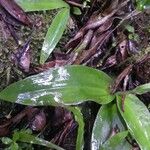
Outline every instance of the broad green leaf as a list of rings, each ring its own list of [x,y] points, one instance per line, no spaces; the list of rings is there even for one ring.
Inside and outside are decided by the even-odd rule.
[[[117,109],[116,104],[110,103],[111,104],[103,105],[102,106],[99,111],[96,118],[93,129],[92,134],[91,149],[94,150],[99,150],[99,149],[104,142],[109,138],[110,134],[113,131],[111,130],[117,126],[121,131],[125,130],[125,128],[120,117],[121,117]]]
[[[131,147],[128,145],[127,145],[125,137],[127,136],[128,132],[129,131],[123,131],[125,132],[120,132],[113,136],[104,143],[100,149],[101,150],[131,150]]]
[[[122,110],[122,103],[121,96],[117,96],[117,99],[118,107],[122,116],[124,119],[128,127],[129,131],[131,134],[135,139],[139,145],[141,149],[142,150],[150,150],[150,114],[148,110],[144,104],[134,95],[130,94],[129,94],[127,95],[126,95],[124,103],[124,113]]]
[[[76,144],[76,150],[83,150],[84,146],[84,123],[83,114],[81,112],[80,108],[76,107],[69,107],[69,111],[70,109],[73,113],[76,121],[77,121],[78,125],[78,130]]]
[[[69,8],[69,5],[62,0],[15,0],[19,6],[20,5],[25,11],[29,12],[30,11],[35,11],[50,10],[60,8],[65,7]]]
[[[65,29],[66,29],[66,27],[69,17],[69,10],[68,8],[64,8],[60,10],[53,20],[51,25],[50,26],[48,30],[42,47],[40,59],[40,63],[43,64],[47,59],[51,53],[54,49],[57,44],[61,38]]]
[[[139,94],[143,94],[149,92],[150,92],[150,83],[146,83],[148,84],[145,84],[138,86],[134,89],[128,92],[130,93]]]
[[[48,147],[49,148],[57,150],[64,150],[64,149],[52,143],[41,138],[38,138],[38,137],[28,133],[26,131],[20,130],[22,131],[18,131],[13,134],[18,134],[16,135],[20,137],[19,138],[18,141],[23,142],[34,144],[35,144]]]
[[[111,78],[103,72],[84,66],[80,66],[77,65],[73,66],[68,66],[50,69],[40,74],[31,76],[25,79],[12,84],[2,91],[0,93],[0,99],[2,99],[8,101],[28,105],[76,105],[81,103],[85,101],[92,100],[100,104],[104,104],[108,103],[114,99],[114,95],[111,95],[109,89],[110,85],[112,82]]]

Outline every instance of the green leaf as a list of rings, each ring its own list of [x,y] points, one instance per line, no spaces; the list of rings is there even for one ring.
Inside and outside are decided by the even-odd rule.
[[[77,7],[73,7],[73,14],[77,15],[81,15],[82,14],[81,10]]]
[[[12,139],[11,139],[7,137],[2,137],[1,141],[3,141],[1,142],[7,145],[11,144],[13,142]]]
[[[50,10],[60,8],[65,7],[69,8],[69,5],[62,0],[15,0],[19,6],[20,5],[25,11],[29,12],[30,11],[35,11]]]
[[[146,83],[148,84],[145,84],[138,86],[134,89],[130,91],[129,92],[129,93],[138,94],[143,94],[149,92],[150,92],[150,83]]]
[[[54,49],[57,44],[61,38],[68,22],[69,16],[69,9],[67,8],[63,8],[65,9],[61,9],[55,17],[52,22],[52,23],[49,28],[47,33],[42,47],[40,59],[40,63],[43,64],[47,59],[51,53]]]
[[[116,104],[110,103],[111,104],[103,105],[102,106],[99,111],[96,118],[93,129],[92,134],[92,140],[91,149],[94,150],[99,150],[99,149],[104,142],[109,138],[110,134],[112,131],[112,129],[116,127],[116,124],[121,131],[125,130],[124,124],[121,122],[124,120],[121,120],[120,115],[117,109]]]
[[[134,33],[135,31],[134,27],[128,24],[124,27],[128,30],[128,32]]]
[[[15,130],[13,135],[12,139],[15,143],[20,137],[19,136],[19,134],[15,134],[19,132],[20,131]]]
[[[117,102],[120,112],[126,123],[128,127],[129,131],[131,134],[135,139],[138,143],[141,149],[142,150],[150,150],[150,114],[148,110],[144,104],[134,95],[130,94],[129,94],[127,95],[126,95],[124,103],[124,112],[122,112],[122,103],[121,96],[118,95],[117,98]]]
[[[31,144],[35,144],[48,147],[52,149],[59,150],[64,150],[64,149],[52,143],[41,138],[39,138],[36,136],[30,134],[24,130],[20,130],[22,131],[18,131],[13,134],[18,134],[15,136],[19,136],[19,137],[18,141],[23,142],[30,143]]]
[[[10,145],[9,149],[12,150],[19,150],[19,147],[17,143],[15,142],[14,142]]]
[[[127,150],[131,150],[131,147],[127,145],[126,144],[125,136],[126,137],[128,133],[128,131],[123,131],[125,132],[120,132],[113,136],[105,142],[102,146],[100,150],[124,150],[122,149]]]
[[[136,0],[137,4],[137,9],[140,10],[149,9],[150,7],[150,0]]]
[[[83,120],[83,114],[81,112],[80,108],[76,107],[69,107],[69,111],[70,109],[73,113],[76,121],[77,121],[78,125],[78,130],[76,144],[76,150],[83,150],[84,146],[84,120],[83,122],[84,118]]]
[[[28,105],[76,105],[81,103],[85,101],[92,100],[100,104],[104,104],[108,103],[114,99],[114,95],[111,95],[110,92],[109,88],[112,81],[110,77],[103,72],[88,67],[75,65],[76,66],[68,66],[50,69],[40,74],[31,76],[25,79],[12,84],[2,91],[0,93],[0,99],[2,99],[8,101]]]

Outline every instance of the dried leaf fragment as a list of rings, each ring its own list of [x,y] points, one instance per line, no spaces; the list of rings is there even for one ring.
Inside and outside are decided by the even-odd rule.
[[[31,27],[32,25],[31,20],[19,5],[17,5],[17,3],[13,0],[0,0],[0,5],[16,19],[26,25]]]

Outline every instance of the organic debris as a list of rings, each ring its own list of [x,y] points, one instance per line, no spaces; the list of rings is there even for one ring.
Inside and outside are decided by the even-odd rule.
[[[135,135],[128,136],[127,124],[134,133],[136,129],[132,127],[132,122],[126,113],[130,103],[134,109],[143,110],[142,114],[148,110],[144,106],[150,107],[149,101],[150,93],[140,95],[135,92],[137,86],[147,83],[141,91],[145,88],[150,81],[150,13],[149,9],[138,11],[140,2],[131,0],[116,0],[112,1],[106,0],[59,0],[58,4],[54,1],[49,1],[46,6],[43,1],[38,1],[36,6],[33,1],[30,7],[25,1],[11,0],[0,0],[0,71],[1,85],[0,89],[6,88],[9,92],[7,98],[12,97],[9,101],[27,105],[31,104],[31,106],[23,106],[19,104],[13,104],[2,102],[0,104],[1,111],[0,122],[0,137],[13,136],[14,130],[29,129],[35,134],[44,139],[60,146],[68,150],[81,149],[87,149],[98,150],[107,146],[116,138],[121,143],[125,143],[119,147],[124,146],[133,149],[140,149],[145,143]],[[82,68],[76,69],[77,65],[82,65],[104,71],[113,78],[112,80],[102,72],[94,70],[87,70],[86,74],[82,74]],[[20,82],[19,89],[21,94],[17,96],[15,87],[13,90],[13,95],[7,86],[16,81]],[[128,111],[133,115],[135,115],[134,119],[138,122],[140,113],[134,114],[132,108]],[[144,122],[143,130],[139,127],[143,138],[145,136],[142,131],[147,131]],[[41,51],[43,41],[48,54]],[[75,70],[70,70],[65,66],[75,65]],[[41,149],[41,146],[29,145],[34,149]],[[107,83],[111,83],[108,88],[104,88],[98,89],[102,86],[105,87]],[[0,144],[0,150],[5,148],[4,142]],[[83,83],[82,78],[87,76],[87,83]],[[55,35],[50,35],[51,33],[46,34],[47,29]],[[131,94],[137,94],[141,101],[140,102],[136,96]],[[80,98],[75,102],[71,98],[75,98]],[[107,130],[104,136],[103,126]],[[34,80],[29,77],[33,74],[38,76],[33,76]],[[60,20],[63,20],[63,31]],[[74,80],[70,76],[71,72],[74,76]],[[76,71],[80,72],[82,77],[78,75]],[[27,80],[20,81],[27,76]],[[112,101],[115,96],[117,101]],[[56,9],[58,10],[48,11],[50,9]],[[49,36],[53,37],[49,42]],[[51,71],[51,77],[49,74],[49,68]],[[107,96],[109,103],[105,101]],[[97,97],[96,91],[100,92]],[[46,44],[52,43],[50,47]],[[26,84],[31,85],[26,88]],[[96,144],[95,140],[99,136]],[[64,14],[65,19],[61,18]],[[78,91],[81,95],[77,96]],[[142,118],[147,116],[145,113]],[[62,38],[60,35],[64,32]],[[89,101],[90,100],[95,101],[96,103]],[[48,101],[53,98],[52,102]],[[95,80],[93,74],[95,72]],[[68,83],[69,87],[65,87]],[[81,78],[81,83],[78,82]],[[78,88],[79,84],[82,87]],[[97,84],[101,86],[96,87]],[[112,150],[114,145],[112,144]],[[97,100],[92,99],[93,97]]]

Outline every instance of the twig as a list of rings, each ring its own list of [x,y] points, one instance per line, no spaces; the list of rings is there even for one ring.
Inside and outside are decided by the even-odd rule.
[[[77,7],[81,7],[82,8],[87,6],[84,6],[81,4],[71,1],[66,1],[67,3]]]

